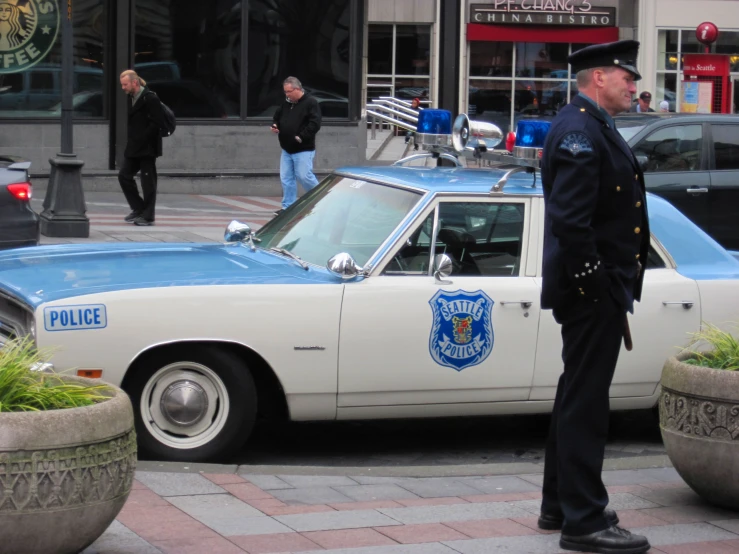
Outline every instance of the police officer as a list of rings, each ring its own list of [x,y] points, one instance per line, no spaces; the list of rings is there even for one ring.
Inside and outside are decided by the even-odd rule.
[[[609,419],[609,390],[623,339],[628,350],[631,342],[626,313],[633,312],[633,302],[640,299],[643,278],[642,263],[646,261],[650,238],[643,175],[633,153],[615,128],[614,115],[629,110],[636,80],[642,78],[635,67],[639,43],[632,40],[586,47],[568,57],[577,78],[579,93],[555,117],[543,148],[542,171],[545,205],[545,220],[542,307],[552,309],[555,320],[561,325],[564,369],[558,384],[546,452],[540,529],[562,529],[560,545],[563,549],[591,552],[645,553],[650,547],[647,539],[617,527],[618,517],[614,511],[607,509],[608,495],[601,476]]]

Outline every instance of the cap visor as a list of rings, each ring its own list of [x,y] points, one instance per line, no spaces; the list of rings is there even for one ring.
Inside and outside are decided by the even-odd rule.
[[[642,79],[642,77],[636,68],[636,67],[629,65],[619,65],[621,68],[628,71],[634,75],[635,81],[638,81]]]

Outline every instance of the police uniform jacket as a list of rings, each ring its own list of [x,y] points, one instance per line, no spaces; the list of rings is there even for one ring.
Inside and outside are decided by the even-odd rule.
[[[545,203],[545,215],[542,302],[542,308],[564,309],[579,301],[596,301],[608,294],[626,310],[633,312],[633,302],[640,299],[644,272],[639,268],[646,263],[650,239],[643,174],[630,148],[598,107],[582,96],[575,96],[570,104],[562,109],[553,122],[545,142],[541,170]]]
[[[163,125],[163,111],[158,96],[145,87],[136,104],[132,104],[131,100],[128,101],[128,110],[127,143],[124,154],[127,158],[155,158],[162,155],[162,138],[160,134],[160,129]]]

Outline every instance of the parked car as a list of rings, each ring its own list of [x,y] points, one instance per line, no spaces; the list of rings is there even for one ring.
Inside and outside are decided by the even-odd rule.
[[[0,156],[0,249],[37,245],[39,240],[39,218],[30,205],[32,194],[32,187],[28,173],[28,169],[31,164],[16,158],[4,156]]]
[[[645,165],[646,186],[649,191],[665,198],[723,246],[730,249],[739,249],[739,122],[739,115],[671,114],[630,114],[616,117],[617,127],[637,156],[642,158]]]

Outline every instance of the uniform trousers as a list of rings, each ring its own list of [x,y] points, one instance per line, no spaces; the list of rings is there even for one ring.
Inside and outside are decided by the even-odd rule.
[[[119,183],[126,199],[132,211],[137,213],[143,218],[149,221],[155,221],[155,211],[157,184],[156,157],[132,158],[126,157],[119,173]],[[143,194],[143,199],[139,194],[134,177],[141,170],[141,186]]]
[[[608,495],[601,476],[609,422],[609,392],[624,334],[625,310],[608,294],[597,302],[583,298],[567,309],[554,309],[554,318],[561,325],[564,371],[559,379],[546,449],[543,488],[542,513],[564,517],[562,533],[572,535],[585,535],[608,528],[603,512],[608,503]]]

